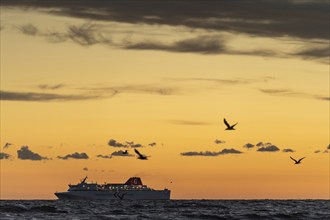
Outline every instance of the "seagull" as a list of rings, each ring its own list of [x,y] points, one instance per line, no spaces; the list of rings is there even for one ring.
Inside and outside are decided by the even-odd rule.
[[[4,144],[3,149],[9,148],[12,144],[7,142],[6,144],[5,142],[5,146]]]
[[[143,155],[136,149],[134,149],[135,153],[138,154],[138,159],[143,160],[147,160],[147,156]]]
[[[224,122],[227,127],[225,130],[235,130],[235,128],[234,127],[239,123],[233,124],[235,125],[230,125],[224,117]]]
[[[126,150],[121,153],[125,154],[128,154],[128,150]]]
[[[306,157],[301,158],[298,160],[296,160],[290,156],[290,157],[294,162],[295,160],[295,164],[300,164],[300,162]]]

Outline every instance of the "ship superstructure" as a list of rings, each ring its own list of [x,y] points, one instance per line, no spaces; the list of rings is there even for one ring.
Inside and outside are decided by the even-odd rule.
[[[81,182],[75,185],[69,184],[69,188],[67,192],[56,192],[55,195],[60,199],[105,199],[110,200],[115,199],[124,200],[122,199],[135,200],[169,200],[171,191],[165,188],[164,190],[156,190],[142,184],[141,178],[137,177],[132,177],[127,180],[124,184],[120,183],[109,183],[99,184],[91,182],[87,182],[87,176]]]

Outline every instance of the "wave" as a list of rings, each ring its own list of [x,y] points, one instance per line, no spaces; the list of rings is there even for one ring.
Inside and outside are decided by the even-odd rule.
[[[0,205],[0,212],[19,213],[27,212],[31,212],[50,213],[69,213],[66,211],[62,210],[58,210],[56,207],[52,206],[45,205],[37,206],[33,206],[29,208],[21,204],[13,205],[10,204]]]

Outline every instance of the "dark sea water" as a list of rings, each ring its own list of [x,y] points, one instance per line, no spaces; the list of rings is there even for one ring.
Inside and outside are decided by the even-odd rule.
[[[0,200],[0,220],[11,219],[93,219],[183,219],[278,219],[319,219],[326,220],[330,219],[330,200],[181,200],[159,201],[129,201],[125,200],[107,201],[77,201],[43,200]]]

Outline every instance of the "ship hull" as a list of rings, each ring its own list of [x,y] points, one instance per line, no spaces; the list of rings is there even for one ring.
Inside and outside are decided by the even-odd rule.
[[[171,191],[169,190],[154,190],[146,191],[142,190],[136,191],[131,190],[129,191],[74,191],[60,192],[56,192],[55,194],[59,199],[68,200],[169,200]]]

